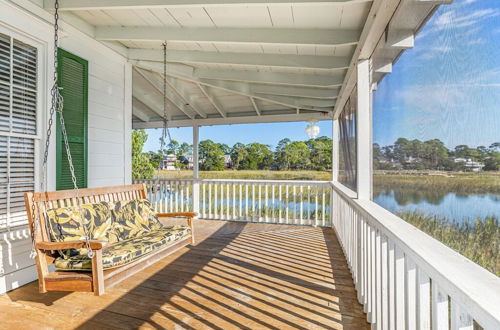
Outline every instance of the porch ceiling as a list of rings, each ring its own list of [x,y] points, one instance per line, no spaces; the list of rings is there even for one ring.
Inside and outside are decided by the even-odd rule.
[[[162,126],[163,100],[163,62],[162,42],[167,41],[167,82],[168,118],[171,126],[214,125],[221,124],[332,119],[340,101],[344,102],[344,91],[349,83],[356,59],[372,53],[380,37],[399,1],[387,0],[230,0],[200,0],[62,0],[60,6],[61,16],[66,22],[84,29],[96,39],[129,58],[133,66],[133,128],[153,128]],[[390,57],[396,57],[407,45],[400,46],[399,42],[415,31],[419,23],[402,20],[402,24],[413,25],[391,36],[395,44]],[[404,3],[414,2],[426,12],[442,1],[412,0]],[[44,0],[44,8],[50,12],[53,7],[53,0]],[[387,56],[382,53],[381,58],[387,61]]]

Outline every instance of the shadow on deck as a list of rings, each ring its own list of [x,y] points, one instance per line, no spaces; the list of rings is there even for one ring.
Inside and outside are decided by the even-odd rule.
[[[96,297],[89,293],[56,293],[38,294],[36,282],[0,296],[0,317],[2,327],[39,328],[43,327],[92,329],[113,328],[176,328],[195,329],[268,328],[272,329],[299,328],[305,329],[324,328],[367,329],[366,316],[356,298],[356,294],[349,270],[339,244],[332,229],[260,224],[247,224],[197,220],[195,226],[197,244],[185,248],[131,277],[112,288],[103,297]]]

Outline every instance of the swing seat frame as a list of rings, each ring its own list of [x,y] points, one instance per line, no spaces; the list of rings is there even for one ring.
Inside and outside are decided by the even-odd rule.
[[[144,184],[129,185],[72,190],[68,190],[38,193],[29,192],[25,193],[25,200],[30,230],[35,239],[36,261],[38,276],[39,292],[44,293],[51,291],[67,291],[92,292],[97,296],[104,294],[105,290],[163,258],[190,244],[194,244],[194,231],[192,219],[197,215],[191,212],[171,213],[156,213],[158,217],[184,217],[191,229],[190,235],[146,255],[131,263],[115,268],[104,270],[102,263],[102,253],[108,242],[90,240],[90,246],[94,252],[91,271],[49,271],[49,267],[59,255],[57,251],[61,250],[86,247],[86,241],[52,242],[47,231],[47,225],[46,210],[53,208],[68,207],[89,203],[96,203],[101,201],[112,202],[139,199],[147,199],[147,191]],[[34,222],[38,217],[39,223],[39,230],[35,231]],[[32,212],[38,212],[36,216]]]

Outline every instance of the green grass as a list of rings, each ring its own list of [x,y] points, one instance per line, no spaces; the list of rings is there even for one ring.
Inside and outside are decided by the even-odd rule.
[[[484,172],[482,173],[448,173],[445,175],[391,174],[378,174],[374,175],[374,186],[375,190],[392,190],[400,188],[409,187],[412,189],[421,189],[429,191],[452,192],[459,194],[486,193],[500,194],[500,172]]]
[[[497,217],[490,217],[482,220],[478,219],[474,222],[459,222],[443,217],[422,214],[417,212],[401,212],[397,214],[405,220],[493,273],[500,276],[500,225]],[[421,172],[419,173],[390,173],[382,174],[378,173],[374,175],[374,185],[375,191],[408,189],[425,191],[440,194],[451,192],[465,195],[475,193],[483,193],[500,194],[500,172],[463,173]],[[314,180],[327,181],[331,180],[331,172],[303,171],[233,171],[205,172],[201,171],[200,178],[225,179],[251,179],[274,180]],[[160,171],[159,176],[165,178],[192,178],[192,171]],[[267,211],[264,207],[263,214],[275,215],[276,209]],[[225,206],[217,205],[218,212],[226,212]],[[304,218],[312,217],[312,215],[304,214]],[[328,222],[330,215],[326,215]]]
[[[200,177],[204,179],[249,179],[272,180],[303,180],[326,181],[331,180],[331,173],[324,171],[280,171],[258,170],[243,170],[239,171],[227,170],[225,171],[200,171]],[[167,171],[163,170],[158,172],[159,178],[174,179],[192,178],[194,172],[185,170],[179,171]]]
[[[500,276],[500,224],[497,217],[489,217],[483,220],[478,219],[474,222],[465,222],[459,223],[450,220],[444,217],[426,215],[416,212],[399,212],[398,215],[411,224],[455,250],[498,276]]]

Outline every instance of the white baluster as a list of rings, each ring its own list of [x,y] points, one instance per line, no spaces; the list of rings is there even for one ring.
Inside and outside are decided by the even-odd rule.
[[[404,329],[406,325],[406,319],[405,314],[406,310],[405,305],[405,257],[402,251],[396,246],[395,251],[395,283],[396,305],[396,310],[395,314],[396,318],[396,329]]]
[[[448,330],[449,324],[449,311],[448,296],[441,290],[439,286],[435,281],[431,281],[432,289],[432,330]]]
[[[410,259],[406,257],[406,292],[405,296],[406,304],[406,329],[411,330],[416,329],[417,321],[416,306],[416,302],[417,298],[416,295],[417,275],[417,271],[415,263]]]
[[[454,299],[451,299],[451,330],[473,330],[474,324],[472,317],[468,314],[466,310],[459,305]]]
[[[431,300],[430,294],[431,290],[430,287],[431,283],[430,278],[419,268],[417,274],[418,279],[417,292],[417,313],[418,329],[429,330],[431,329],[431,312],[430,314]]]
[[[279,184],[278,193],[278,223],[282,223],[282,204],[283,206],[282,199],[282,184]]]

